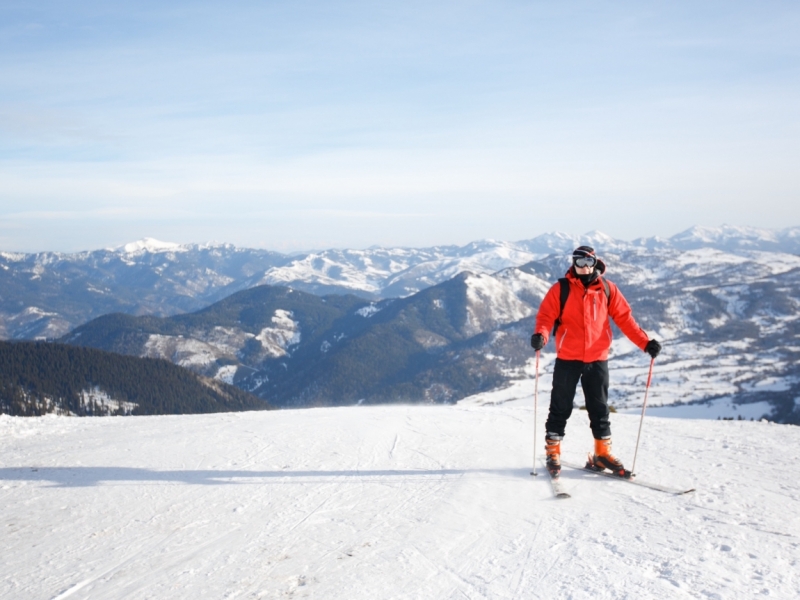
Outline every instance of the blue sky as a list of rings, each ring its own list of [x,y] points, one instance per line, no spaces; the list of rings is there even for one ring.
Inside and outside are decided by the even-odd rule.
[[[77,250],[113,246],[147,236],[174,242],[218,241],[285,251],[315,248],[463,243],[482,238],[518,240],[555,230],[577,233],[598,229],[619,238],[674,234],[692,225],[744,225],[778,228],[800,224],[800,5],[795,2],[531,2],[527,1],[391,2],[13,2],[0,3],[0,251]]]

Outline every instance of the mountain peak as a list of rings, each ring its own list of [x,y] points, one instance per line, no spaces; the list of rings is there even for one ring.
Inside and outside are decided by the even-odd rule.
[[[584,238],[596,243],[604,243],[608,244],[613,243],[617,243],[617,240],[611,236],[599,230],[593,230],[584,234],[581,238],[584,239]]]
[[[695,226],[673,236],[668,239],[673,246],[682,250],[694,249],[702,247],[715,247],[725,251],[756,249],[769,250],[773,251],[778,249],[779,243],[778,231],[746,226],[737,226],[723,225],[718,227]]]
[[[182,245],[175,243],[165,242],[152,238],[147,237],[140,240],[126,244],[123,246],[117,249],[123,253],[132,254],[143,252],[161,252],[180,249]]]

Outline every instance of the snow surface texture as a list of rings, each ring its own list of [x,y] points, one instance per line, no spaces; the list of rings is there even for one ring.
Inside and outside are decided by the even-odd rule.
[[[565,468],[562,479],[572,499],[554,500],[545,473],[530,477],[533,429],[532,380],[501,391],[473,397],[454,406],[393,406],[176,416],[78,419],[60,417],[24,418],[0,416],[1,495],[0,597],[19,599],[189,598],[462,599],[575,598],[799,598],[800,594],[800,428],[764,422],[647,419],[637,460],[640,478],[672,486],[698,488],[693,494],[674,496]],[[564,458],[581,463],[592,442],[584,411],[574,411],[564,444]],[[639,420],[637,415],[612,414],[616,454],[631,463]],[[538,422],[542,431],[546,409],[540,396]]]

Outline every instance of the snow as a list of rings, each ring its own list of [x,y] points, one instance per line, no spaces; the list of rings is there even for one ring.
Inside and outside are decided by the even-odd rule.
[[[217,326],[207,333],[200,331],[193,332],[196,337],[218,349],[219,353],[234,357],[244,347],[248,340],[255,337],[254,334],[235,328]]]
[[[184,367],[196,367],[200,368],[207,367],[215,363],[220,354],[217,347],[199,340],[177,336],[170,336],[158,334],[150,334],[143,350],[143,356],[153,358],[164,358]]]
[[[291,311],[277,309],[271,319],[272,326],[263,328],[257,335],[238,328],[217,326],[208,331],[198,330],[190,332],[190,337],[150,334],[143,348],[143,356],[166,359],[185,367],[194,368],[203,371],[209,369],[222,357],[227,361],[235,360],[241,350],[249,340],[254,338],[260,342],[264,356],[280,357],[288,354],[290,347],[298,344],[301,339],[299,324],[293,320]],[[228,382],[232,381],[236,371],[236,366],[228,365],[216,371],[215,378]]]
[[[94,388],[82,390],[79,396],[81,405],[86,406],[93,404],[100,412],[105,411],[117,411],[121,410],[125,413],[129,413],[139,406],[138,404],[113,398],[106,392],[95,386]]]
[[[743,385],[743,389],[750,391],[754,390],[761,391],[766,391],[783,392],[788,391],[792,388],[792,384],[797,382],[795,378],[787,377],[764,377],[766,378],[753,382],[748,382]]]
[[[57,314],[52,312],[47,311],[35,306],[31,306],[26,308],[18,314],[13,316],[12,319],[30,321],[46,317],[57,316]]]
[[[417,249],[395,248],[374,248],[367,250],[328,250],[303,256],[286,265],[274,267],[267,269],[259,283],[286,285],[300,282],[343,288],[367,293],[394,296],[407,296],[421,289],[446,280],[464,271],[486,274],[528,262],[538,256],[515,244],[490,240],[480,240],[462,247],[424,248]]]
[[[370,304],[355,311],[356,314],[365,318],[368,318],[382,310],[373,303]]]
[[[301,334],[299,330],[299,324],[292,319],[293,313],[289,311],[281,309],[277,309],[271,319],[272,323],[276,326],[263,328],[256,338],[261,343],[262,347],[267,354],[273,357],[280,357],[288,354],[288,348],[299,343],[301,339]]]
[[[532,380],[452,406],[381,406],[184,416],[83,418],[0,416],[0,494],[3,501],[0,594],[3,598],[314,598],[337,599],[414,598],[706,598],[799,597],[800,529],[800,428],[763,422],[647,418],[637,460],[640,478],[677,487],[697,487],[696,493],[677,497],[565,468],[563,480],[573,499],[553,500],[546,478],[529,476],[533,435]],[[592,443],[584,411],[574,411],[564,444],[564,458],[580,463]],[[631,462],[639,420],[637,415],[613,414],[615,453]],[[540,396],[538,423],[543,430],[545,407]],[[759,459],[758,480],[754,486],[753,460]]]
[[[286,285],[299,282],[310,282],[320,285],[335,286],[374,293],[380,290],[380,281],[396,270],[404,268],[404,263],[398,263],[393,259],[402,257],[392,250],[384,251],[379,249],[371,253],[365,251],[351,250],[341,251],[333,250],[312,254],[299,258],[284,266],[269,268],[258,283],[277,285]]]
[[[741,227],[725,225],[719,227],[707,227],[695,226],[668,239],[673,247],[684,249],[692,248],[704,245],[712,245],[721,249],[732,250],[757,248],[775,250],[783,249],[792,252],[796,251],[796,242],[798,235],[798,227],[791,227],[781,230],[760,229],[753,227]]]
[[[182,249],[181,244],[160,241],[153,238],[147,238],[126,244],[117,251],[127,254],[139,254],[145,252],[152,253],[170,251],[178,251]]]
[[[730,398],[721,398],[710,402],[686,404],[676,404],[665,406],[649,407],[646,414],[652,416],[672,418],[703,419],[722,419],[729,418],[753,419],[758,420],[772,413],[773,408],[770,403],[764,401],[745,404],[737,404]],[[640,409],[632,409],[625,411],[634,414],[640,414]]]
[[[532,308],[519,299],[512,289],[493,277],[486,275],[475,275],[471,274],[465,278],[467,303],[467,321],[465,329],[473,334],[490,330],[504,324],[516,321],[532,314]]]
[[[238,369],[238,365],[227,365],[220,367],[214,378],[229,384],[233,385],[234,379]]]

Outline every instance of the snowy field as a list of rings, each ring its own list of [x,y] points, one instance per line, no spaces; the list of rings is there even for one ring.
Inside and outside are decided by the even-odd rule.
[[[743,392],[764,391],[784,392],[790,389],[794,379],[780,374],[781,359],[768,351],[758,356],[752,354],[720,355],[720,350],[730,350],[719,344],[686,343],[669,346],[655,363],[651,387],[649,392],[647,414],[660,417],[702,419],[774,419],[774,408],[768,401],[754,401],[744,404],[737,403]],[[618,412],[640,415],[651,358],[625,338],[619,337],[613,341],[609,362],[610,376],[609,402]],[[513,374],[521,379],[513,380],[507,388],[486,394],[479,394],[461,402],[470,404],[495,403],[532,396],[534,388],[535,361],[532,357],[524,367]],[[555,356],[554,352],[542,352],[540,366],[540,397],[545,403],[549,400]],[[575,401],[581,407],[584,403],[583,394],[579,384]],[[794,401],[800,404],[800,396]]]
[[[640,478],[681,487],[697,487],[695,494],[675,496],[565,468],[563,479],[573,498],[555,501],[544,473],[531,478],[533,408],[530,396],[512,400],[513,389],[447,407],[391,406],[167,417],[27,418],[0,417],[1,489],[0,597],[17,599],[190,598],[449,599],[596,598],[798,598],[800,587],[800,428],[763,422],[647,418],[637,463]],[[564,457],[581,462],[592,443],[584,411],[576,411],[569,424]],[[612,414],[616,454],[631,463],[639,420],[637,415]]]

